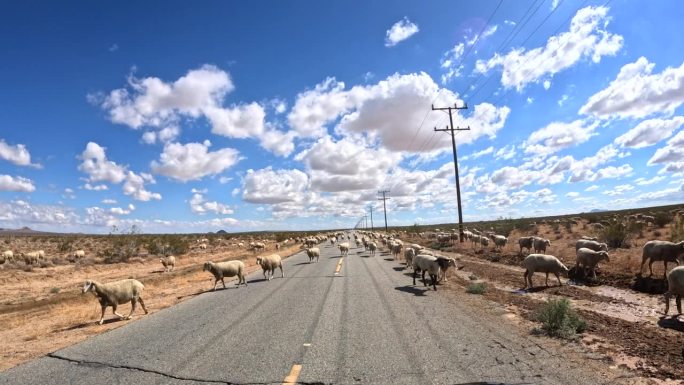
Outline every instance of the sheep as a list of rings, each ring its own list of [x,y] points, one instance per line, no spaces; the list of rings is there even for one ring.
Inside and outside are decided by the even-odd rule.
[[[414,248],[409,247],[405,249],[404,254],[405,259],[407,268],[412,267],[412,261],[416,254],[416,252]]]
[[[502,235],[494,235],[493,234],[492,239],[494,242],[495,248],[500,249],[502,249],[507,243],[508,238]]]
[[[480,243],[483,248],[488,246],[489,244],[489,239],[483,236],[480,236]]]
[[[576,251],[580,249],[581,248],[587,248],[596,251],[608,251],[608,247],[606,243],[600,243],[596,241],[583,239],[579,239],[581,240],[576,241]]]
[[[341,254],[344,257],[348,255],[349,249],[349,243],[347,242],[342,242],[344,243],[340,243],[338,247],[339,247]]]
[[[522,252],[523,248],[527,248],[530,253],[533,245],[533,242],[535,237],[531,236],[526,236],[528,237],[523,237],[519,238],[518,242],[520,247],[520,254],[522,254]]]
[[[39,257],[40,255],[38,251],[33,251],[35,252],[21,253],[21,257],[23,258],[26,265],[31,265],[38,262]]]
[[[39,250],[37,251],[38,255],[38,259],[45,259],[45,251],[43,250]]]
[[[244,248],[244,243],[242,242],[240,242],[237,244],[238,248]]]
[[[545,253],[547,248],[545,247],[550,246],[550,241],[547,239],[542,238],[538,237],[534,237],[533,240],[533,248],[535,253]]]
[[[318,248],[307,248],[306,251],[307,256],[308,254],[309,259],[309,263],[311,263],[314,259],[315,258],[317,263],[319,261],[320,253],[320,249]]]
[[[281,246],[279,243],[276,243],[275,248],[276,250],[280,250]]]
[[[682,314],[681,299],[682,295],[684,295],[684,266],[674,267],[667,275],[668,285],[668,290],[665,294],[665,309],[664,314],[667,315],[669,311],[670,299],[674,294],[678,313],[677,315]]]
[[[402,245],[398,243],[393,243],[390,247],[390,249],[393,255],[394,255],[394,259],[397,260],[402,249]]]
[[[425,286],[427,286],[425,279],[425,273],[428,272],[434,289],[436,292],[436,288],[437,278],[440,273],[440,267],[437,261],[437,258],[431,255],[419,254],[414,257],[412,263],[413,271],[413,285],[417,284],[416,283],[416,277],[419,270],[422,274],[422,278]]]
[[[255,242],[253,246],[254,251],[261,250],[265,249],[265,244],[261,242]]]
[[[160,258],[160,261],[164,267],[164,272],[171,271],[175,268],[176,258],[173,256],[168,256],[164,258]]]
[[[277,254],[273,254],[268,256],[261,256],[257,258],[256,263],[262,267],[264,278],[269,280],[269,281],[273,278],[276,267],[280,268],[281,274],[281,278],[284,278],[284,274],[282,265],[282,261],[281,257]],[[270,270],[270,276],[267,274]]]
[[[245,269],[244,262],[235,260],[233,261],[221,262],[215,263],[211,261],[205,262],[203,266],[203,271],[209,271],[214,276],[215,280],[213,288],[214,292],[216,289],[216,285],[220,279],[225,289],[226,287],[223,277],[229,277],[238,276],[238,281],[237,286],[239,287],[240,283],[244,283],[245,286],[247,286],[246,280],[244,275]]]
[[[649,266],[650,276],[653,276],[652,265],[655,261],[663,261],[664,265],[664,277],[667,272],[667,266],[668,262],[681,263],[681,257],[684,256],[684,241],[676,243],[658,240],[653,240],[648,242],[643,246],[642,263],[640,269],[641,273],[643,270],[643,266],[648,259],[649,261]]]
[[[414,250],[416,255],[421,252],[424,248],[424,247],[418,244],[412,243],[414,244],[409,245],[408,247],[413,249]]]
[[[441,276],[437,278],[439,282],[443,281],[446,282],[447,280],[447,269],[450,267],[456,267],[456,262],[454,258],[441,256],[437,256],[437,262],[440,267]]]
[[[537,254],[529,254],[523,261],[523,265],[526,269],[524,274],[525,284],[525,289],[533,287],[532,276],[535,272],[542,272],[546,273],[546,285],[548,288],[548,274],[552,273],[557,277],[560,287],[562,283],[558,274],[562,271],[567,273],[570,270],[555,257],[551,255]]]
[[[3,261],[5,261],[10,262],[14,260],[14,254],[12,250],[7,250],[2,253],[2,257]]]
[[[203,250],[207,249],[207,244],[205,243],[201,243],[199,246],[200,249]]]
[[[608,253],[605,251],[597,251],[587,248],[579,248],[576,253],[576,263],[578,267],[589,268],[594,278],[596,277],[595,269],[598,263],[605,259],[606,262],[610,262]]]
[[[596,237],[585,236],[581,236],[580,239],[581,240],[598,241],[598,238]]]
[[[148,311],[141,296],[144,286],[142,283],[134,279],[125,279],[123,280],[103,284],[93,280],[87,280],[82,288],[82,294],[91,291],[98,299],[101,306],[101,317],[98,323],[102,325],[104,321],[104,315],[107,307],[111,306],[114,314],[122,319],[130,319],[139,301],[146,315]],[[132,306],[130,313],[127,316],[117,313],[117,306],[130,301]]]
[[[377,248],[377,244],[374,242],[370,242],[368,243],[368,247],[370,254],[370,256],[375,256],[375,253]]]

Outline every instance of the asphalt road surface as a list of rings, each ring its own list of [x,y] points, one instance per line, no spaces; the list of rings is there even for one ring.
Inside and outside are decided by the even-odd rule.
[[[483,316],[469,305],[447,298],[446,293],[412,285],[411,279],[389,255],[378,252],[374,258],[360,248],[352,248],[347,258],[341,258],[339,250],[327,244],[322,245],[320,262],[311,264],[302,252],[284,261],[285,279],[278,272],[272,282],[264,281],[261,270],[248,276],[248,287],[234,288],[234,281],[228,284],[228,289],[205,293],[183,303],[148,316],[137,313],[136,321],[78,344],[0,373],[0,384],[217,384],[230,383],[277,384],[289,381],[305,383],[390,384],[457,384],[473,382],[491,382],[547,384],[595,384],[605,381],[582,364],[540,344],[539,339],[518,331],[500,318]]]

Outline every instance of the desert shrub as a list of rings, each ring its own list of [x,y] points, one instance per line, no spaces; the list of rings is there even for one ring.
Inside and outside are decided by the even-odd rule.
[[[629,232],[633,234],[638,234],[642,233],[645,227],[645,223],[641,222],[629,222],[628,229]]]
[[[58,248],[59,252],[63,252],[62,253],[71,251],[73,246],[73,240],[69,239],[64,239],[59,243]]]
[[[598,223],[601,221],[601,217],[597,215],[593,214],[594,215],[587,215],[586,218],[589,224]]]
[[[628,244],[627,242],[630,232],[626,225],[621,222],[612,222],[600,231],[600,235],[601,239],[608,244],[609,247],[614,248],[628,248]]]
[[[684,239],[684,218],[680,218],[672,224],[671,229],[670,241],[675,242],[683,241]]]
[[[551,225],[551,227],[554,233],[558,233],[560,230],[560,223],[554,222]]]
[[[653,236],[656,237],[660,237],[662,236],[662,232],[658,230],[654,230],[656,231],[653,231]]]
[[[164,235],[161,236],[146,238],[144,245],[149,253],[155,255],[179,255],[187,253],[189,251],[190,241],[184,237],[177,235]]]
[[[564,226],[567,232],[571,233],[572,231],[572,225],[573,225],[572,221],[568,220],[569,221],[564,222]]]
[[[567,339],[574,338],[577,334],[585,331],[587,324],[572,308],[570,301],[567,298],[551,299],[538,310],[535,319],[542,324],[541,330],[550,336]]]
[[[60,288],[58,287],[54,287],[50,289],[50,293],[52,294],[56,294],[60,292]]]
[[[673,218],[671,214],[667,212],[660,212],[656,214],[655,213],[654,218],[655,218],[654,225],[659,228],[663,228],[672,221]]]
[[[468,278],[471,280],[476,280],[479,278],[476,275],[472,274],[470,274]]]
[[[501,260],[501,256],[498,254],[490,254],[488,259],[492,262],[499,262]]]
[[[498,221],[492,226],[497,234],[502,235],[508,237],[513,230],[517,228],[520,229],[524,228],[525,224],[522,220],[508,219],[503,219],[503,218]]]
[[[481,283],[472,283],[467,286],[466,291],[467,293],[472,294],[479,294],[479,295],[483,294],[486,290],[486,286],[484,282],[479,282]]]

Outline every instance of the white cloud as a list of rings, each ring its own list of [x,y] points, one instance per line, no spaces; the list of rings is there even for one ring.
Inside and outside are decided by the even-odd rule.
[[[558,6],[560,2],[560,0],[552,0],[551,6],[551,10],[553,10],[558,7]]]
[[[180,129],[176,126],[170,126],[164,128],[157,132],[155,131],[148,131],[143,134],[142,139],[144,143],[149,144],[153,144],[158,141],[162,143],[167,143],[175,140],[180,134]]]
[[[135,206],[133,204],[129,204],[127,208],[115,207],[113,207],[108,210],[110,214],[119,215],[127,215],[131,213],[131,212],[135,210]]]
[[[23,166],[32,166],[38,168],[42,168],[41,164],[35,164],[31,163],[31,156],[29,152],[23,144],[12,145],[8,144],[2,139],[0,139],[0,159],[8,161],[16,165]]]
[[[615,196],[624,194],[624,193],[632,190],[635,188],[631,185],[626,184],[624,185],[620,185],[616,186],[611,190],[607,190],[603,192],[603,194],[611,196]]]
[[[580,119],[570,123],[558,122],[552,122],[545,127],[532,133],[524,145],[525,149],[525,153],[532,154],[541,154],[541,155],[553,153],[572,146],[585,142],[595,134],[595,130],[598,125],[598,121],[591,124]]]
[[[0,191],[21,192],[31,192],[35,191],[35,187],[32,180],[22,177],[14,177],[10,175],[0,175]]]
[[[565,95],[562,95],[561,99],[559,99],[557,103],[561,107],[569,100],[569,96],[567,94],[563,94]]]
[[[303,199],[309,184],[308,176],[303,172],[297,169],[287,170],[273,170],[269,166],[268,168],[259,170],[248,170],[243,180],[243,184],[242,188],[243,192],[242,197],[246,202],[262,204],[276,204],[280,203],[301,201]]]
[[[565,194],[566,197],[571,198],[575,198],[580,196],[580,193],[578,192],[569,192]]]
[[[151,192],[145,189],[145,182],[151,183],[155,183],[155,182],[151,175],[143,173],[139,175],[131,171],[128,171],[125,183],[123,185],[123,194],[132,196],[135,199],[140,201],[161,200],[162,196],[158,193]]]
[[[83,187],[84,189],[94,191],[101,191],[108,190],[108,186],[104,184],[94,185],[93,185],[89,183],[85,183]]]
[[[602,56],[615,55],[622,46],[623,42],[622,36],[608,32],[606,28],[610,19],[607,15],[608,7],[595,7],[589,6],[579,10],[571,21],[570,30],[549,38],[545,46],[532,49],[527,51],[523,48],[514,49],[503,56],[497,53],[489,60],[478,60],[476,64],[476,70],[481,73],[485,73],[497,67],[501,66],[503,70],[501,80],[502,85],[506,88],[515,87],[517,91],[522,91],[528,83],[537,83],[542,79],[553,75],[574,65],[582,59],[590,57],[594,63],[600,62]]]
[[[516,155],[516,150],[514,145],[506,145],[506,146],[496,151],[494,156],[497,160],[498,159],[508,160],[512,158]]]
[[[296,136],[296,132],[292,131],[285,132],[275,129],[269,129],[262,134],[260,138],[260,145],[264,148],[276,155],[283,156],[288,156],[293,152],[295,147],[293,141]]]
[[[494,151],[493,145],[483,150],[464,156],[461,158],[462,160],[475,159],[479,158],[485,155],[492,154]]]
[[[408,18],[405,18],[397,22],[389,29],[386,32],[385,46],[389,47],[394,46],[400,42],[406,40],[419,31],[419,27],[414,23],[410,22]]]
[[[76,222],[78,216],[74,213],[72,209],[59,206],[39,205],[34,204],[21,200],[16,200],[7,202],[0,201],[0,227],[10,227],[15,228],[28,225],[33,227],[34,224],[44,224],[62,226],[60,225]]]
[[[585,191],[590,192],[598,190],[600,187],[597,185],[593,185],[588,187],[585,189]]]
[[[517,23],[513,21],[509,20],[505,19],[507,20],[504,20],[504,24],[510,26],[515,26]]]
[[[191,208],[192,212],[202,215],[211,212],[222,215],[229,215],[235,212],[227,205],[219,203],[215,201],[206,201],[202,193],[194,193],[189,203]],[[193,192],[195,191],[193,188]]]
[[[684,131],[680,131],[674,136],[668,140],[667,145],[661,148],[657,149],[653,156],[648,160],[648,165],[678,163],[684,160]]]
[[[118,202],[114,199],[103,199],[102,202],[104,204],[108,204],[110,205],[115,204]]]
[[[615,139],[615,143],[619,144],[625,147],[637,148],[644,148],[655,144],[671,136],[673,132],[684,124],[684,117],[680,116],[676,116],[671,119],[655,119],[645,120],[641,122],[635,127],[619,137]]]
[[[654,114],[661,114],[672,115],[676,109],[684,102],[684,63],[677,68],[669,67],[657,74],[652,74],[655,64],[649,62],[645,57],[641,57],[635,62],[624,65],[615,79],[604,89],[590,97],[585,105],[581,107],[580,113],[605,118],[611,117],[628,118],[640,118]]]
[[[235,106],[228,108],[215,107],[213,106],[205,108],[205,114],[212,124],[212,133],[223,136],[233,138],[242,138],[257,137],[264,132],[265,112],[262,106],[257,103],[253,102],[252,103]]]
[[[639,178],[634,181],[637,185],[649,185],[657,183],[665,179],[665,177],[661,176],[654,176],[654,177],[650,179],[642,178],[644,177]]]
[[[534,98],[532,97],[527,97],[526,100],[527,104],[532,104],[534,102]]]
[[[550,89],[551,85],[551,82],[549,80],[545,80],[543,83],[543,88],[546,90]]]
[[[226,184],[232,180],[234,178],[230,177],[226,177],[224,176],[219,178],[219,183],[222,184]]]
[[[445,84],[456,77],[460,76],[463,66],[461,63],[461,58],[464,53],[465,47],[465,43],[459,43],[451,49],[444,53],[440,63],[441,68],[446,71],[441,77],[442,84]]]
[[[211,142],[206,140],[202,143],[188,143],[184,144],[176,143],[171,143],[164,146],[164,150],[160,157],[159,161],[152,161],[151,166],[153,172],[183,182],[187,182],[193,180],[198,180],[209,175],[216,175],[233,166],[240,160],[238,151],[231,148],[225,148],[212,152],[208,150]]]

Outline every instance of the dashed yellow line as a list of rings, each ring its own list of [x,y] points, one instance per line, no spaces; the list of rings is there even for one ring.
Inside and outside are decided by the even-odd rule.
[[[335,274],[336,275],[338,275],[340,272],[344,258],[345,257],[341,257],[336,267]]]
[[[302,367],[302,365],[298,364],[294,364],[288,376],[284,379],[283,384],[283,385],[294,384],[297,382],[299,374],[300,374]]]

